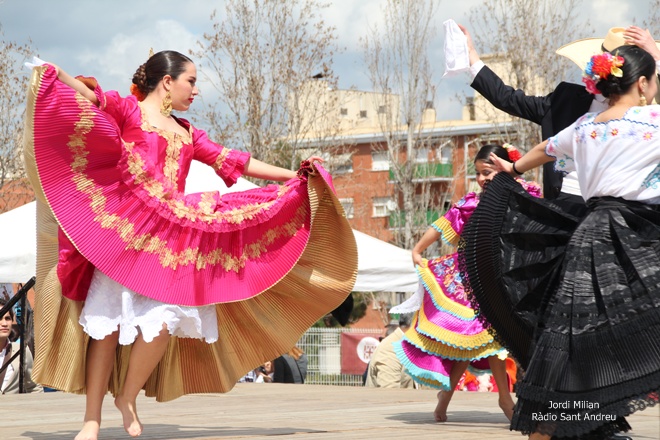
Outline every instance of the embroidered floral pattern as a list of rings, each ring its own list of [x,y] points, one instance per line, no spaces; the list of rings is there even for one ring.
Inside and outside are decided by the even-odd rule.
[[[658,165],[646,178],[641,185],[647,188],[658,189],[660,186],[660,165]]]
[[[448,294],[451,299],[463,305],[468,305],[469,303],[464,290],[460,273],[457,269],[457,266],[454,254],[434,261],[429,266],[436,277],[441,282],[445,289],[445,293]]]

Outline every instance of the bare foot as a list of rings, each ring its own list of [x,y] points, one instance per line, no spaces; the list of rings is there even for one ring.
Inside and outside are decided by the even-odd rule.
[[[100,423],[94,419],[89,421],[85,421],[82,429],[75,438],[75,440],[97,440],[100,429]]]
[[[447,416],[446,412],[451,398],[451,394],[444,391],[440,391],[437,395],[438,399],[437,405],[434,411],[434,417],[437,422],[447,422]]]
[[[507,398],[501,398],[497,401],[504,414],[510,422],[512,418],[514,411],[514,405],[515,405],[513,401],[509,396],[508,400]]]
[[[127,401],[120,396],[115,397],[115,406],[118,408],[122,415],[124,428],[130,436],[135,437],[141,435],[143,427],[138,418],[135,401]]]

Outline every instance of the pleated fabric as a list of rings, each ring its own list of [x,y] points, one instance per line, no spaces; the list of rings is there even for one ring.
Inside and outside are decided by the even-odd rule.
[[[457,265],[457,254],[450,254],[433,260],[423,260],[422,265],[417,266],[417,272],[424,289],[424,293],[421,306],[414,316],[410,329],[404,334],[404,338],[394,346],[398,358],[406,370],[416,382],[438,389],[451,390],[449,378],[455,361],[471,361],[469,368],[476,374],[490,372],[487,357],[496,355],[506,359],[507,353],[493,338],[478,319],[465,294]]]
[[[629,428],[624,416],[658,403],[660,383],[660,215],[656,206],[610,198],[588,200],[586,215],[580,219],[569,214],[556,203],[532,198],[508,175],[500,173],[490,184],[464,232],[459,257],[468,290],[497,337],[518,359],[526,371],[516,388],[518,398],[511,427],[524,433],[539,432],[558,438],[602,439]]]
[[[246,240],[261,234],[267,240],[260,249],[253,248],[260,264],[251,267],[253,274],[241,273],[228,283],[232,286],[243,286],[240,291],[229,290],[215,279],[220,271],[203,271],[198,260],[191,260],[198,269],[185,269],[181,264],[169,273],[160,263],[150,266],[134,256],[126,260],[112,240],[105,242],[101,231],[91,254],[101,267],[124,267],[116,272],[126,274],[119,281],[141,294],[155,291],[165,277],[167,286],[174,286],[174,295],[163,299],[184,304],[213,303],[217,314],[219,340],[211,345],[196,339],[171,337],[166,353],[145,385],[145,394],[163,402],[190,393],[227,392],[248,371],[287,352],[313,323],[343,303],[353,287],[357,272],[357,248],[352,230],[334,193],[329,175],[319,168],[309,170],[285,192],[296,196],[275,200],[281,209],[268,212],[268,216],[281,215],[286,219],[262,225],[248,224],[253,227]],[[25,153],[30,179],[37,195],[38,238],[35,319],[35,361],[33,375],[38,382],[53,388],[76,393],[85,393],[85,358],[89,339],[78,322],[83,303],[64,297],[57,271],[58,253],[57,231],[60,226],[75,245],[89,243],[92,238],[84,236],[84,224],[69,213],[58,216],[53,210],[53,200],[57,199],[61,209],[67,205],[63,193],[55,191],[50,196],[42,184],[44,176],[52,177],[54,164],[41,159],[54,159],[53,155],[40,157],[33,133],[46,121],[36,118],[39,93],[44,93],[43,86],[54,87],[52,79],[42,84],[47,67],[35,68],[28,101]],[[207,226],[196,229],[195,221],[154,215],[147,204],[139,211],[134,201],[122,206],[131,206],[131,216],[145,228],[153,217],[156,224],[153,236],[161,233],[167,222],[182,233],[167,237],[188,246],[195,230],[203,231],[196,237],[210,247],[224,244],[223,238],[212,239],[212,234],[222,235],[227,229],[213,231]],[[109,388],[114,395],[118,392],[126,374],[131,346],[119,346]],[[267,224],[280,224],[293,244],[288,251],[278,253],[285,245]],[[271,188],[261,195],[255,192],[244,200],[272,197]],[[234,250],[245,244],[238,235],[228,247]],[[104,226],[110,229],[121,218],[112,217]],[[69,165],[69,170],[84,163],[88,155]],[[75,130],[93,130],[83,120]],[[74,230],[79,227],[82,232],[80,243],[76,242]],[[78,148],[77,138],[73,136],[67,147]],[[85,113],[95,111],[79,100]],[[130,279],[147,279],[136,286]],[[129,199],[131,194],[125,193],[117,201]],[[123,183],[103,182],[110,186]],[[246,277],[244,284],[239,282],[242,275]],[[81,183],[74,175],[73,183]]]
[[[295,265],[308,242],[312,218],[307,187],[307,173],[319,174],[332,190],[331,178],[320,166],[304,170],[303,174],[282,184],[221,195],[217,191],[191,195],[181,193],[178,183],[190,160],[189,150],[200,151],[209,144],[199,130],[190,129],[190,140],[178,135],[161,142],[167,134],[151,133],[147,119],[138,120],[139,104],[130,97],[122,101],[127,113],[121,129],[114,118],[59,81],[53,68],[46,65],[35,70],[33,77],[35,91],[33,142],[38,176],[46,198],[65,236],[83,257],[107,276],[131,290],[158,301],[179,305],[196,306],[242,300],[258,294],[274,285]],[[233,150],[218,148],[216,166],[231,181],[242,164]],[[160,143],[166,143],[163,171],[149,154],[154,148],[163,148]],[[112,101],[112,93],[100,94],[101,103]],[[60,279],[71,277],[62,277],[67,265],[61,264]],[[183,164],[174,159],[178,156],[187,157]]]

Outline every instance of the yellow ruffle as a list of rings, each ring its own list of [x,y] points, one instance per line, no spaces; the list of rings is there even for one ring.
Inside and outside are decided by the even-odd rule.
[[[448,220],[444,217],[441,217],[432,224],[441,231],[443,240],[452,245],[457,247],[460,237],[453,228]]]
[[[492,337],[487,331],[468,337],[444,331],[440,338],[443,342],[428,337],[421,333],[417,329],[418,325],[423,321],[424,317],[419,318],[423,311],[421,310],[416,314],[411,327],[405,334],[405,338],[412,344],[422,350],[448,359],[468,359],[481,358],[489,356],[496,355],[502,348]],[[426,332],[427,328],[420,326],[420,331]]]
[[[417,271],[429,294],[433,297],[434,301],[445,310],[455,315],[464,319],[474,319],[475,313],[473,309],[464,305],[454,302],[445,295],[434,274],[430,268],[428,268],[428,263],[422,267],[423,266],[418,266]]]

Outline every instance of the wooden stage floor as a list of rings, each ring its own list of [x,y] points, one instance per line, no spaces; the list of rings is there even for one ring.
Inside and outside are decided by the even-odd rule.
[[[357,387],[240,383],[230,393],[186,396],[171,402],[161,403],[139,396],[138,407],[145,430],[139,439],[224,439],[293,439],[297,440],[358,439],[428,439],[457,440],[470,439],[489,440],[522,439],[522,435],[508,430],[508,423],[498,407],[496,393],[479,393],[457,392],[448,411],[449,421],[442,424],[434,423],[432,414],[435,404],[435,392],[430,390],[372,389]],[[80,427],[84,409],[84,396],[54,393],[0,396],[0,439],[65,440],[73,439]],[[634,430],[629,434],[635,439],[660,439],[660,405],[637,413],[628,419]],[[129,438],[122,428],[120,416],[108,395],[103,414],[103,425],[100,438],[105,440]]]

